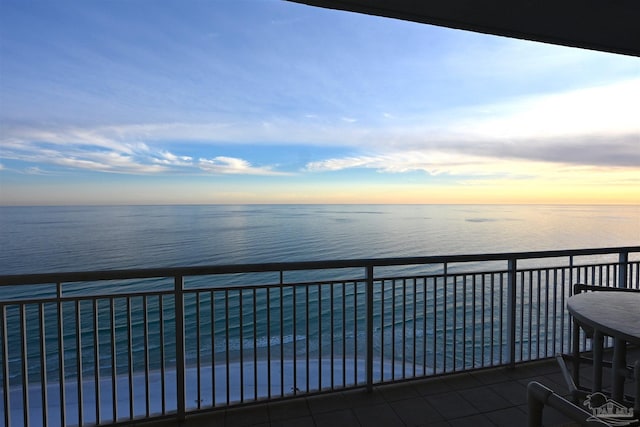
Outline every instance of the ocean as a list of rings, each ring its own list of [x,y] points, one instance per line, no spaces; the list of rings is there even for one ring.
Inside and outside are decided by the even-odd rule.
[[[44,207],[0,207],[0,274],[16,274],[249,263],[442,255],[626,246],[640,244],[640,206],[526,205],[198,205],[194,206],[76,206]]]
[[[0,275],[165,267],[466,254],[630,246],[640,245],[640,206],[472,205],[206,205],[198,206],[114,206],[0,207]],[[186,330],[185,351],[191,405],[221,404],[253,395],[286,394],[292,389],[321,389],[335,377],[346,385],[364,381],[364,297],[363,285],[345,283],[330,287],[302,286],[297,295],[291,286],[281,290],[192,292],[185,296],[185,317],[202,335],[202,342],[192,327]],[[82,383],[86,382],[85,404],[90,409],[96,388],[103,389],[101,403],[106,414],[113,408],[109,390],[119,389],[116,418],[126,417],[129,404],[137,416],[149,410],[149,383],[154,394],[152,413],[159,411],[157,389],[160,384],[175,382],[175,347],[169,338],[174,334],[172,312],[161,322],[162,303],[171,306],[171,297],[152,296],[148,298],[103,298],[92,307],[91,300],[65,303],[66,380],[69,396],[76,396],[78,380],[73,337],[80,317],[87,327],[82,339]],[[491,313],[484,308],[433,305],[431,301],[445,301],[453,288],[417,281],[378,287],[375,303],[393,300],[392,305],[374,309],[376,366],[374,375],[381,380],[396,379],[396,372],[424,375],[479,363],[491,365],[501,359],[505,344],[487,341],[494,329],[501,337],[504,315],[499,306],[503,293],[493,295],[488,283],[478,287],[465,282],[460,289],[472,289],[485,305],[492,298]],[[23,342],[19,326],[21,313],[15,306],[6,310],[7,335],[12,418],[21,423],[21,341],[29,348],[29,391],[38,402],[40,370],[38,306],[25,307],[26,325],[37,325]],[[58,377],[57,307],[51,303],[41,308],[46,321],[47,348],[45,365],[52,394],[56,393]],[[542,299],[523,288],[522,303],[548,310],[556,310],[560,303]],[[23,296],[36,297],[37,292],[9,287],[0,290],[0,301]],[[455,341],[474,349],[477,355],[456,357],[451,354]],[[523,360],[540,351],[540,344],[527,343],[520,354]],[[522,314],[519,329],[536,328],[535,319]],[[96,357],[100,362],[101,386],[92,386]],[[482,325],[460,328],[467,317],[482,319]],[[164,394],[171,410],[176,402],[170,386]],[[59,412],[59,402],[52,401],[48,410],[54,420]],[[472,332],[485,338],[477,344],[467,335]],[[94,337],[90,331],[94,320],[101,325]],[[144,316],[148,316],[148,338],[142,329]],[[306,302],[298,312],[293,307],[301,298]],[[268,368],[276,380],[263,377]],[[165,363],[156,355],[165,350]],[[257,363],[245,365],[253,355]],[[129,286],[147,286],[142,281]],[[265,322],[269,310],[271,323]]]

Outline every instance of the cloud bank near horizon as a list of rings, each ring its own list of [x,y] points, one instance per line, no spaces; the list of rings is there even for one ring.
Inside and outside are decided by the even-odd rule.
[[[474,176],[499,175],[529,175],[539,173],[540,168],[523,166],[526,162],[564,165],[621,168],[634,168],[640,165],[640,123],[635,115],[640,109],[640,78],[604,86],[557,94],[521,98],[504,103],[469,107],[464,111],[441,112],[442,120],[437,127],[429,117],[405,119],[384,127],[376,123],[360,123],[356,120],[340,120],[335,124],[317,123],[317,116],[306,122],[296,122],[289,116],[270,122],[233,124],[225,123],[174,123],[100,126],[93,128],[38,128],[8,126],[2,139],[2,158],[24,162],[26,168],[35,163],[42,171],[49,167],[126,174],[160,174],[164,173],[207,174],[287,175],[314,172],[330,172],[354,168],[370,168],[382,173],[425,172],[432,175],[443,174]],[[296,170],[278,170],[277,163],[254,166],[255,160],[217,154],[208,158],[184,152],[183,143],[202,145],[213,144],[282,146],[315,145],[340,146],[351,154],[340,157],[313,159]]]

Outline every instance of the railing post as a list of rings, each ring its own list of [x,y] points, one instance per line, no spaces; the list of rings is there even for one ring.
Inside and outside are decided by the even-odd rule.
[[[176,388],[177,410],[177,419],[182,422],[185,418],[186,413],[185,404],[185,363],[184,340],[184,305],[183,280],[183,276],[174,276],[174,291],[176,340]]]
[[[373,313],[373,286],[374,282],[373,277],[374,273],[374,269],[373,265],[367,265],[366,270],[366,348],[366,387],[368,392],[373,392]]]
[[[628,258],[628,252],[624,251],[619,253],[618,274],[618,288],[624,288],[628,287],[627,284],[627,280]]]
[[[3,386],[3,393],[4,415],[5,426],[11,426],[10,409],[10,401],[9,397],[10,385],[9,381],[10,377],[9,365],[8,332],[7,307],[5,304],[0,307],[0,330],[2,333],[2,364]]]
[[[515,368],[516,338],[516,289],[517,267],[517,263],[515,258],[510,258],[508,261],[508,277],[507,300],[507,348],[508,352],[507,357],[508,364],[510,368]]]

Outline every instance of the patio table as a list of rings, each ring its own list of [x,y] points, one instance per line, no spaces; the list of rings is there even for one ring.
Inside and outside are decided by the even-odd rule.
[[[600,391],[602,371],[602,356],[603,336],[608,336],[614,338],[614,353],[612,367],[612,399],[619,402],[623,399],[626,362],[626,343],[640,344],[640,293],[632,292],[610,292],[603,291],[582,293],[571,296],[567,302],[568,311],[579,323],[594,330],[593,344],[594,358],[594,391]]]

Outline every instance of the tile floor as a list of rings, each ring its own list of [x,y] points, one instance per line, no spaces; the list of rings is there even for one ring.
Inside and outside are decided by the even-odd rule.
[[[267,403],[225,410],[189,417],[181,423],[170,421],[140,424],[149,427],[244,427],[336,427],[453,426],[457,427],[470,426],[527,426],[527,405],[526,386],[531,381],[538,381],[560,394],[566,395],[567,388],[555,359],[518,365],[515,369],[499,368],[376,387],[371,393],[361,390],[344,391],[280,402]],[[571,426],[577,425],[551,408],[544,408],[544,426]]]

